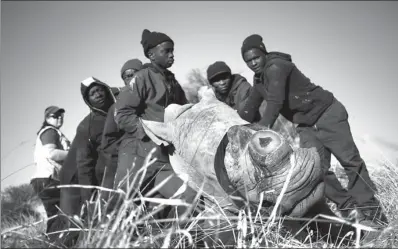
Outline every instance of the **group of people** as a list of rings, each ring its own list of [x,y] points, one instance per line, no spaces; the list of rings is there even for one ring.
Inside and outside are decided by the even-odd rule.
[[[188,103],[184,90],[169,69],[174,63],[174,41],[166,34],[145,29],[142,34],[141,44],[145,55],[150,61],[144,64],[138,59],[129,60],[123,65],[120,74],[125,86],[121,88],[111,87],[98,79],[91,77],[81,81],[81,92],[83,100],[90,109],[90,113],[78,125],[75,137],[71,144],[61,132],[65,110],[54,105],[45,109],[44,122],[37,135],[35,154],[35,162],[38,170],[30,182],[42,200],[49,217],[56,215],[59,207],[66,215],[78,215],[83,204],[90,200],[96,192],[93,188],[48,188],[52,186],[74,184],[126,189],[127,183],[124,179],[131,181],[143,165],[145,158],[152,149],[156,148],[154,155],[158,160],[147,169],[140,191],[144,194],[169,176],[173,178],[153,194],[161,198],[171,198],[183,183],[175,174],[170,164],[166,147],[156,145],[145,133],[139,119],[163,122],[165,108],[172,103],[183,105]],[[381,220],[384,224],[388,222],[375,195],[376,189],[351,135],[347,111],[332,93],[312,83],[297,67],[289,54],[278,52],[268,52],[260,35],[254,34],[244,39],[241,48],[242,59],[254,73],[253,86],[241,75],[233,73],[227,63],[219,60],[207,67],[207,80],[215,92],[217,99],[235,109],[244,120],[271,128],[280,114],[296,125],[302,147],[316,147],[320,156],[324,173],[325,196],[336,203],[344,217],[349,218],[355,213],[359,215],[360,219],[376,225],[376,220]],[[334,173],[330,169],[332,153],[344,168],[349,180],[347,189],[343,188]],[[188,188],[179,196],[188,202],[193,201],[197,194],[193,189]],[[267,103],[264,113],[260,113],[259,108],[264,99]],[[169,209],[160,215],[167,217],[173,213]],[[47,225],[47,232],[51,230],[51,221]]]

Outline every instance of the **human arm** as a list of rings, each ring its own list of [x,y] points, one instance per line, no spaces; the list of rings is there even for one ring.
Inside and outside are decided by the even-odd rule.
[[[116,157],[117,159],[118,153],[118,144],[120,140],[123,135],[123,131],[118,128],[115,122],[114,117],[114,113],[115,107],[113,104],[108,111],[107,117],[105,123],[102,135],[101,142],[102,160],[105,160],[104,165],[108,166],[111,165],[111,160]],[[97,175],[99,171],[104,170],[96,166]]]
[[[236,103],[236,108],[238,111],[238,112],[244,108],[245,104],[246,100],[247,101],[250,94],[250,92],[252,88],[250,84],[244,79],[243,79],[240,83],[235,96],[234,97],[234,103]]]
[[[249,95],[243,105],[238,109],[238,113],[242,119],[246,120],[248,122],[252,123],[257,119],[258,115],[259,108],[263,100],[263,98],[261,94],[257,91],[255,87],[251,87]]]
[[[178,97],[177,102],[176,100],[177,104],[184,105],[189,103],[188,99],[187,99],[185,91],[183,89],[179,83],[177,83],[178,85],[178,90],[179,94],[177,95]]]
[[[266,98],[267,104],[264,113],[258,124],[271,128],[275,122],[285,101],[286,91],[287,78],[290,72],[289,67],[285,65],[278,65],[274,64],[268,67],[264,73],[266,74],[268,81],[268,87],[267,100]]]
[[[101,149],[105,152],[107,152],[111,150],[110,148],[112,148],[114,143],[119,139],[122,133],[122,131],[120,130],[115,122],[114,116],[115,110],[115,105],[112,105],[109,109],[107,115],[101,139]]]
[[[97,181],[95,173],[95,166],[98,155],[95,149],[89,136],[89,130],[88,132],[89,127],[85,127],[82,122],[77,129],[76,136],[75,136],[78,140],[76,146],[76,159],[77,169],[78,181],[80,185],[97,185]],[[89,189],[81,188],[81,195],[83,201],[89,200],[94,189]]]
[[[144,77],[137,74],[131,81],[129,86],[124,88],[119,94],[118,98],[115,104],[114,119],[116,124],[118,128],[126,132],[131,133],[136,133],[137,136],[142,138],[145,134],[143,129],[139,121],[139,115],[141,111],[143,101],[145,97],[145,86]]]

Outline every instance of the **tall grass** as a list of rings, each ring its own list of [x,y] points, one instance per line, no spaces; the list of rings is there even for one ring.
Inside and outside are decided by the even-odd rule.
[[[270,212],[258,213],[247,210],[234,214],[223,209],[213,202],[202,203],[198,200],[194,205],[186,203],[178,198],[178,193],[170,199],[149,198],[149,194],[142,196],[132,188],[133,184],[125,191],[119,189],[113,190],[96,187],[102,197],[106,193],[110,193],[114,196],[120,196],[121,202],[119,208],[107,213],[109,203],[103,198],[89,201],[90,213],[85,221],[70,217],[71,221],[76,222],[80,235],[77,247],[82,248],[132,248],[136,247],[165,248],[173,247],[182,248],[200,246],[206,247],[223,246],[217,236],[228,238],[232,244],[241,248],[278,247],[299,247],[308,248],[324,246],[339,248],[351,246],[364,246],[355,242],[355,236],[350,235],[354,242],[349,245],[342,240],[332,241],[315,235],[317,231],[312,231],[313,236],[306,232],[300,239],[283,225],[288,220],[278,217],[272,222],[267,223]],[[391,223],[369,246],[388,248],[398,246],[398,241],[395,233],[398,229],[397,217],[398,195],[396,190],[398,186],[398,168],[384,165],[380,165],[384,170],[370,171],[379,191],[377,195],[381,202]],[[41,219],[32,212],[25,215],[14,214],[14,220],[7,219],[7,217],[2,215],[2,247],[7,248],[15,247],[24,248],[51,247],[43,235],[45,223],[37,220]],[[187,207],[186,212],[179,216],[166,219],[157,219],[155,215],[168,205]],[[145,166],[140,170],[141,175],[135,177],[134,181],[140,182],[143,174],[152,162],[148,156]],[[324,216],[316,219],[332,222],[345,222]],[[334,167],[338,176],[342,177],[340,167]],[[129,194],[137,194],[135,198],[128,198]],[[178,192],[182,192],[186,186],[182,186]],[[196,216],[191,215],[193,210],[196,210]],[[158,189],[162,187],[162,183],[155,187]],[[22,202],[22,195],[16,197]],[[2,198],[2,208],[6,200]],[[19,214],[22,210],[15,209]],[[298,227],[297,231],[305,227]],[[134,203],[141,200],[140,204]],[[26,208],[34,204],[30,203]],[[222,231],[227,234],[223,236]],[[155,188],[152,192],[156,192]]]

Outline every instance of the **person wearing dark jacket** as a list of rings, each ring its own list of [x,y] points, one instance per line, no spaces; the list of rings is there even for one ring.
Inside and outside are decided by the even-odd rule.
[[[377,223],[371,222],[375,217],[387,223],[387,219],[383,213],[375,196],[376,190],[351,134],[347,112],[343,104],[338,101],[332,93],[312,83],[294,64],[290,55],[278,52],[268,52],[260,35],[254,34],[244,40],[241,49],[242,57],[247,65],[254,73],[254,88],[240,114],[245,120],[252,122],[255,113],[264,99],[268,102],[263,117],[258,123],[271,129],[279,114],[283,115],[288,120],[298,125],[297,129],[303,147],[311,147],[315,146],[322,151],[321,156],[325,174],[325,196],[335,202],[345,217],[350,217],[354,210],[358,213],[363,221],[378,227]],[[329,170],[331,152],[344,168],[349,180],[348,189],[344,190],[334,174]]]
[[[100,148],[99,159],[96,166],[96,176],[102,187],[109,188],[113,188],[114,177],[116,173],[118,158],[118,150],[122,136],[123,136],[124,132],[118,128],[114,119],[115,103],[109,109],[106,119],[102,136]],[[138,59],[132,59],[125,62],[121,69],[121,77],[124,82],[125,86],[127,86],[137,71],[141,70],[143,66],[141,61]]]
[[[242,109],[250,93],[251,86],[244,77],[239,74],[233,74],[229,66],[225,62],[221,61],[216,61],[207,68],[207,79],[214,90],[216,95],[217,99],[225,103],[234,109],[238,111]]]
[[[80,86],[83,99],[90,109],[90,113],[80,122],[78,126],[68,154],[64,162],[60,172],[60,185],[78,185],[97,185],[97,180],[95,176],[95,166],[98,159],[98,151],[101,140],[107,110],[111,104],[115,103],[115,97],[119,92],[121,88],[110,87],[104,83],[92,77],[90,77],[81,82]],[[81,218],[82,205],[91,198],[92,189],[88,189],[72,187],[61,188],[60,212],[59,217],[51,229],[52,232],[60,231],[64,231],[70,228],[76,228],[76,222],[71,222],[72,217],[77,216]],[[54,233],[50,240],[57,244],[72,247],[76,242],[79,236],[79,232],[75,231],[66,232],[60,239],[58,233]]]
[[[111,88],[103,82],[93,77],[89,77],[81,82],[81,93],[84,101],[90,109],[90,113],[81,121],[77,128],[76,134],[77,144],[76,160],[78,177],[78,181],[80,185],[91,185],[98,186],[99,182],[95,173],[95,168],[99,155],[100,146],[104,127],[108,111],[112,104],[114,104],[116,100],[115,96]],[[94,189],[86,188],[81,188],[81,194],[82,202],[84,203],[90,199]]]
[[[142,35],[142,39],[141,43],[143,47],[145,56],[150,59],[151,63],[148,67],[141,70],[136,74],[127,87],[123,89],[120,94],[115,106],[115,120],[119,128],[125,132],[119,148],[119,159],[115,183],[117,188],[119,183],[128,175],[127,179],[131,182],[137,172],[143,165],[144,159],[153,148],[157,148],[153,156],[157,158],[156,162],[148,168],[145,177],[144,182],[141,186],[141,193],[144,194],[167,177],[173,174],[173,177],[158,191],[157,195],[166,198],[170,198],[179,188],[183,182],[175,175],[169,162],[167,148],[157,145],[149,139],[140,123],[139,118],[160,122],[164,122],[164,111],[167,106],[173,103],[182,105],[188,103],[185,93],[172,72],[167,69],[174,64],[174,43],[172,39],[164,33],[156,32],[151,32],[145,29]],[[195,194],[192,190],[188,188],[184,195],[187,201],[192,200]],[[126,182],[120,188],[126,189]],[[166,211],[161,215],[168,215]],[[138,187],[136,181],[134,186]]]

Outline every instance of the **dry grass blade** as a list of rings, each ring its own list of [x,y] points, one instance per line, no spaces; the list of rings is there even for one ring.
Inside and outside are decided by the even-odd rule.
[[[278,209],[279,209],[280,204],[290,182],[291,177],[293,173],[293,170],[296,166],[296,159],[294,154],[293,153],[290,157],[290,164],[291,166],[286,177],[286,179],[282,188],[281,192],[277,198],[275,205],[273,209],[267,222],[268,223],[268,227],[274,223]]]
[[[359,237],[355,237],[353,232],[343,234],[339,240],[334,242],[329,241],[329,237],[322,238],[316,237],[317,230],[306,230],[310,223],[324,223],[348,225],[359,231],[368,232],[375,232],[373,228],[337,217],[320,214],[310,219],[304,218],[277,217],[278,207],[283,199],[290,178],[289,173],[270,215],[263,214],[261,208],[243,210],[237,215],[233,215],[229,207],[219,203],[214,197],[202,192],[198,193],[197,198],[201,195],[206,197],[204,205],[206,209],[198,211],[194,217],[189,216],[192,210],[196,210],[196,205],[190,205],[178,197],[187,187],[186,181],[171,199],[154,198],[148,197],[171,179],[166,179],[144,196],[132,186],[136,183],[141,184],[142,176],[154,161],[149,154],[145,163],[126,190],[118,189],[109,189],[96,186],[68,185],[59,186],[59,188],[91,188],[106,193],[110,193],[121,196],[122,202],[120,208],[108,214],[104,211],[108,203],[100,198],[89,201],[93,207],[87,221],[82,221],[77,217],[68,217],[77,228],[60,231],[56,233],[70,231],[80,231],[83,236],[77,247],[82,248],[130,248],[134,247],[145,248],[175,247],[180,248],[192,247],[201,242],[203,247],[210,248],[216,245],[223,247],[222,243],[217,239],[220,231],[232,231],[229,238],[234,241],[236,247],[260,248],[269,247],[311,248],[328,247],[341,248],[365,246]],[[398,247],[398,240],[396,236],[398,229],[398,195],[396,190],[398,186],[398,166],[389,164],[380,166],[377,170],[369,170],[378,188],[377,195],[390,220],[390,227],[384,230],[378,238],[371,242],[372,247],[383,248],[391,248]],[[45,230],[45,218],[38,219],[22,217],[16,222],[8,222],[7,217],[2,217],[2,247],[24,248],[57,247],[48,243],[42,235]],[[156,215],[163,211],[166,206],[179,206],[188,207],[186,212],[176,218],[158,219]],[[293,233],[287,233],[281,221],[301,221],[301,227]],[[4,205],[12,196],[2,194],[2,215]],[[301,231],[305,232],[305,238],[297,241],[296,237]],[[144,203],[150,203],[155,208],[150,210]],[[345,179],[336,173],[343,184]],[[260,202],[264,200],[264,195],[260,195]],[[350,239],[352,244],[347,244],[346,238]],[[138,200],[142,203],[138,205],[133,202]],[[135,198],[128,197],[135,193]],[[294,157],[290,163],[294,165]],[[204,227],[203,223],[210,224]]]

